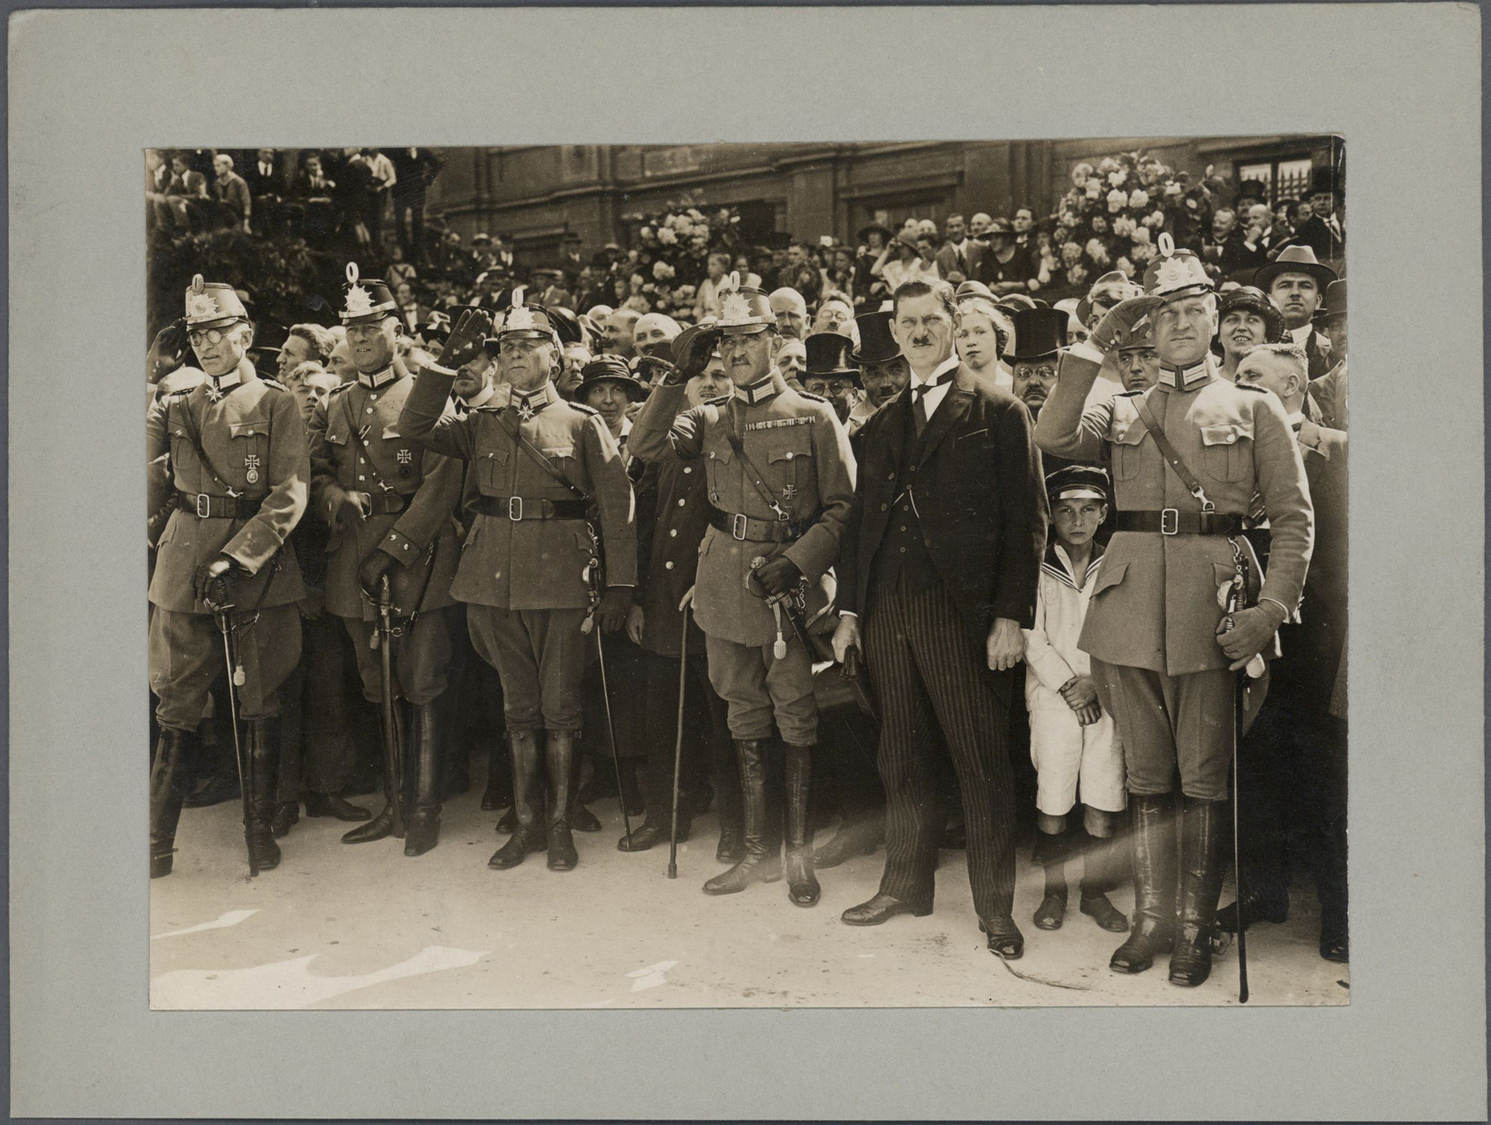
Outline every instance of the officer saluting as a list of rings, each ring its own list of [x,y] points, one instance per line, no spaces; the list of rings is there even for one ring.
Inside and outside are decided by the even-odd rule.
[[[1301,458],[1282,405],[1263,388],[1222,378],[1207,348],[1217,329],[1217,300],[1198,258],[1161,237],[1160,254],[1145,271],[1145,296],[1126,299],[1108,312],[1087,341],[1061,354],[1057,386],[1037,420],[1036,439],[1043,450],[1060,457],[1092,460],[1107,451],[1112,463],[1118,528],[1103,558],[1079,644],[1089,655],[1102,707],[1114,716],[1125,754],[1133,827],[1136,899],[1134,931],[1109,962],[1116,971],[1136,973],[1149,968],[1156,953],[1171,948],[1170,981],[1197,986],[1210,974],[1210,937],[1222,879],[1223,817],[1234,734],[1234,674],[1265,648],[1299,604],[1313,540],[1313,516]],[[1106,352],[1147,313],[1161,365],[1159,384],[1082,409]],[[1257,590],[1258,562],[1240,531],[1256,493],[1273,528],[1271,564],[1253,605],[1234,614],[1226,632],[1221,597],[1245,565]],[[1173,777],[1178,769],[1182,794],[1178,932]]]
[[[800,619],[810,622],[830,601],[822,579],[835,560],[854,492],[854,462],[845,430],[828,401],[791,390],[770,360],[777,322],[764,292],[742,287],[734,275],[721,293],[720,350],[734,393],[679,413],[686,387],[675,370],[656,388],[634,423],[628,443],[633,455],[648,461],[702,460],[707,470],[711,523],[700,550],[694,599],[695,619],[706,635],[710,680],[728,705],[730,729],[735,740],[743,790],[745,855],[734,867],[704,884],[706,893],[725,894],[782,878],[781,841],[776,827],[782,806],[776,767],[768,789],[767,751],[774,722],[786,746],[788,890],[794,904],[812,907],[819,899],[807,822],[811,749],[817,743],[817,712],[811,675],[813,656],[788,620],[788,606],[765,600],[807,589]]]
[[[246,836],[252,864],[261,871],[276,866],[281,855],[271,833],[278,765],[278,688],[299,662],[302,645],[297,603],[306,593],[288,536],[306,509],[309,477],[304,428],[294,397],[275,381],[260,378],[246,356],[254,331],[232,286],[205,282],[198,274],[186,294],[187,337],[207,378],[195,388],[168,396],[150,410],[146,424],[150,513],[176,505],[156,544],[157,560],[150,587],[149,665],[160,733],[151,779],[151,878],[169,875],[186,780],[199,747],[197,732],[213,681],[226,672],[223,638],[212,612],[231,603],[230,623],[238,639],[234,679],[239,715],[246,724]]]
[[[453,521],[461,490],[461,464],[421,450],[396,425],[414,381],[395,347],[400,328],[395,301],[384,281],[359,278],[355,262],[347,267],[348,284],[342,317],[357,378],[337,389],[315,411],[309,428],[313,477],[312,509],[333,529],[327,549],[326,609],[341,618],[352,640],[365,698],[376,704],[382,700],[380,656],[371,643],[375,634],[375,606],[383,577],[389,577],[394,618],[401,622],[393,660],[394,686],[410,710],[396,721],[404,763],[404,796],[391,791],[392,778],[384,778],[388,804],[376,818],[342,836],[348,844],[384,839],[395,829],[394,802],[407,796],[405,855],[417,856],[437,846],[440,809],[440,698],[447,688],[451,649],[443,607],[451,605],[450,586],[460,549]]]
[[[488,862],[500,870],[518,865],[529,852],[545,849],[546,836],[539,804],[541,760],[547,768],[549,787],[547,846],[549,868],[568,871],[576,865],[570,801],[577,776],[586,616],[593,611],[603,629],[613,632],[623,625],[635,581],[636,545],[632,490],[617,444],[595,409],[562,400],[550,379],[560,366],[560,341],[546,310],[525,303],[519,288],[494,327],[500,378],[512,388],[504,403],[480,406],[457,418],[444,412],[457,369],[482,351],[491,322],[483,310],[463,313],[436,363],[423,367],[399,419],[400,431],[429,449],[471,461],[477,496],[465,505],[473,517],[451,593],[468,604],[467,621],[474,648],[500,674],[512,751],[516,831]],[[596,603],[590,586],[604,557],[608,587]],[[592,501],[599,511],[599,536],[586,521]]]

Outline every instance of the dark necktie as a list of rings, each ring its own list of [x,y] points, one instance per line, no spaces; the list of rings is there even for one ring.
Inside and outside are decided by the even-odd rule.
[[[946,384],[952,380],[953,371],[948,371],[935,380],[913,387],[913,412],[917,437],[920,437],[928,421],[928,415],[924,399],[926,394],[933,389]]]

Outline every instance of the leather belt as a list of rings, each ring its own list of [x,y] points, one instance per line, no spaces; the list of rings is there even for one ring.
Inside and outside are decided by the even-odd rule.
[[[551,519],[570,520],[583,520],[588,518],[590,505],[587,500],[553,500],[515,496],[509,497],[483,495],[474,502],[473,506],[478,513],[514,521]]]
[[[1119,511],[1116,515],[1116,531],[1158,533],[1165,535],[1188,534],[1211,535],[1236,535],[1242,530],[1243,518],[1240,514],[1196,512],[1168,508],[1160,510],[1136,511]]]
[[[796,541],[811,528],[813,521],[803,522],[754,519],[738,513],[731,513],[712,507],[710,514],[710,525],[740,541],[783,543]]]
[[[236,497],[203,493],[193,494],[177,491],[178,509],[203,519],[214,518],[231,519],[252,518],[258,511],[265,497]]]

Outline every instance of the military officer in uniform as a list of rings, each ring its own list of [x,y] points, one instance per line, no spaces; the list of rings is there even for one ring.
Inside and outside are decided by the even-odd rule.
[[[1145,296],[1125,299],[1107,313],[1088,339],[1061,354],[1057,384],[1036,425],[1040,448],[1060,457],[1091,460],[1106,453],[1112,463],[1117,529],[1102,561],[1078,646],[1088,653],[1102,708],[1113,716],[1125,751],[1136,896],[1134,929],[1109,962],[1119,972],[1148,970],[1156,954],[1172,949],[1169,980],[1183,986],[1200,985],[1211,972],[1210,938],[1223,875],[1224,809],[1234,737],[1234,676],[1268,645],[1299,605],[1313,541],[1313,515],[1301,456],[1279,399],[1260,387],[1225,380],[1207,349],[1217,330],[1217,299],[1199,259],[1161,236],[1160,253],[1145,272]],[[1105,354],[1147,313],[1161,365],[1159,383],[1146,391],[1125,393],[1082,410]],[[1240,531],[1256,494],[1272,526],[1272,559],[1259,590],[1257,558]],[[1225,618],[1222,598],[1241,565],[1246,564],[1257,593],[1250,606]],[[1181,790],[1179,857],[1174,831],[1176,772]]]
[[[279,687],[296,666],[302,653],[298,601],[306,594],[292,547],[286,541],[306,509],[310,474],[304,428],[294,396],[276,382],[259,377],[246,357],[254,335],[245,310],[231,285],[204,282],[198,274],[186,294],[186,329],[205,380],[194,388],[167,396],[151,409],[147,421],[149,512],[158,513],[174,501],[175,508],[153,545],[158,553],[150,587],[149,667],[160,729],[150,788],[150,877],[171,873],[175,836],[192,761],[200,749],[197,733],[213,682],[227,670],[216,610],[227,612],[238,641],[233,681],[244,726],[247,845],[258,870],[274,868],[281,856],[270,829],[276,806]]]
[[[462,466],[458,461],[422,451],[398,426],[399,413],[413,386],[413,377],[395,349],[400,327],[395,300],[382,280],[359,278],[355,262],[351,264],[342,318],[357,375],[316,408],[311,420],[312,510],[330,525],[326,587],[326,610],[341,618],[354,646],[365,699],[377,705],[382,698],[379,654],[372,644],[376,633],[376,603],[383,577],[389,578],[394,616],[400,623],[393,660],[395,687],[409,711],[395,710],[404,765],[404,794],[386,793],[389,802],[377,817],[343,835],[348,844],[384,839],[394,828],[394,800],[405,801],[405,855],[420,856],[438,844],[443,707],[438,704],[448,685],[451,650],[444,608],[452,604],[450,586],[460,549],[454,519],[460,496]]]
[[[498,870],[516,866],[531,852],[546,849],[549,868],[569,871],[579,862],[572,835],[571,803],[579,761],[577,746],[582,727],[582,680],[589,618],[609,633],[623,626],[635,579],[636,545],[632,490],[617,444],[596,410],[561,399],[552,381],[562,362],[559,338],[546,309],[525,303],[519,288],[494,326],[481,309],[462,315],[436,362],[423,367],[399,421],[400,431],[431,450],[472,462],[478,494],[465,505],[472,519],[451,593],[467,605],[468,628],[475,649],[500,674],[511,747],[516,830],[488,862]],[[491,328],[498,352],[499,380],[512,388],[504,404],[481,406],[457,418],[444,410],[457,369],[483,349]],[[539,802],[541,776],[546,768],[548,781],[547,832]],[[598,535],[586,517],[593,502],[598,511]],[[605,564],[604,593],[597,583],[602,558]]]
[[[781,839],[771,827],[781,808],[775,763],[767,767],[774,722],[786,747],[787,878],[790,901],[812,907],[821,893],[813,872],[808,806],[811,751],[817,740],[817,712],[812,683],[812,655],[788,618],[792,613],[811,623],[832,600],[823,580],[837,555],[854,488],[854,462],[846,432],[830,402],[791,390],[770,358],[778,324],[765,293],[743,287],[735,276],[721,294],[720,351],[734,388],[732,395],[680,412],[685,386],[675,371],[656,387],[632,427],[630,449],[641,460],[701,462],[707,472],[711,523],[700,550],[694,598],[695,617],[706,638],[710,679],[726,703],[740,768],[744,808],[745,855],[734,867],[704,884],[706,893],[725,894],[782,878]]]

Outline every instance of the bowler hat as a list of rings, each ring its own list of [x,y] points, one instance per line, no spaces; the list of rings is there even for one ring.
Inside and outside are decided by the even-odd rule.
[[[572,311],[561,306],[546,310],[562,345],[583,342],[584,336],[579,317]]]
[[[614,355],[602,355],[586,363],[581,369],[581,381],[575,391],[575,400],[583,402],[592,387],[605,382],[613,382],[622,385],[631,401],[639,401],[646,397],[646,390],[624,360]]]
[[[1015,311],[1010,318],[1015,332],[1015,342],[1013,347],[1007,351],[1006,358],[1011,361],[1040,359],[1055,354],[1067,343],[1068,315],[1060,310],[1048,308],[1031,308]]]
[[[1291,245],[1286,247],[1274,261],[1258,268],[1254,276],[1254,284],[1267,293],[1276,278],[1285,273],[1302,273],[1314,277],[1322,291],[1339,278],[1337,273],[1329,267],[1319,262],[1312,247],[1305,245]]]
[[[233,287],[224,283],[205,283],[201,274],[194,276],[191,286],[185,292],[185,317],[188,328],[209,327],[220,327],[248,319],[247,311]]]
[[[396,301],[385,281],[373,278],[360,278],[357,262],[349,262],[346,268],[347,283],[344,295],[344,308],[339,314],[343,325],[379,324],[396,310]]]
[[[1260,181],[1255,179],[1243,181],[1238,185],[1238,198],[1248,197],[1257,199],[1266,202],[1268,198],[1266,185]]]
[[[1347,278],[1330,282],[1326,289],[1323,306],[1314,313],[1312,319],[1315,323],[1326,323],[1335,317],[1347,315]]]
[[[824,332],[810,335],[804,340],[806,352],[806,365],[804,376],[831,376],[858,377],[858,369],[849,363],[848,353],[853,343],[848,337],[836,332]]]
[[[859,330],[860,344],[849,353],[850,361],[861,366],[888,362],[902,355],[901,348],[891,333],[890,326],[893,314],[889,311],[875,311],[857,315],[855,319]]]
[[[1270,296],[1258,288],[1249,286],[1230,290],[1220,295],[1218,306],[1218,323],[1230,312],[1240,309],[1256,312],[1265,322],[1265,343],[1279,343],[1284,341],[1287,330],[1282,312]]]
[[[1011,314],[1022,311],[1034,310],[1038,308],[1035,300],[1026,294],[1020,293],[1011,293],[1000,298],[996,303],[997,307]]]

